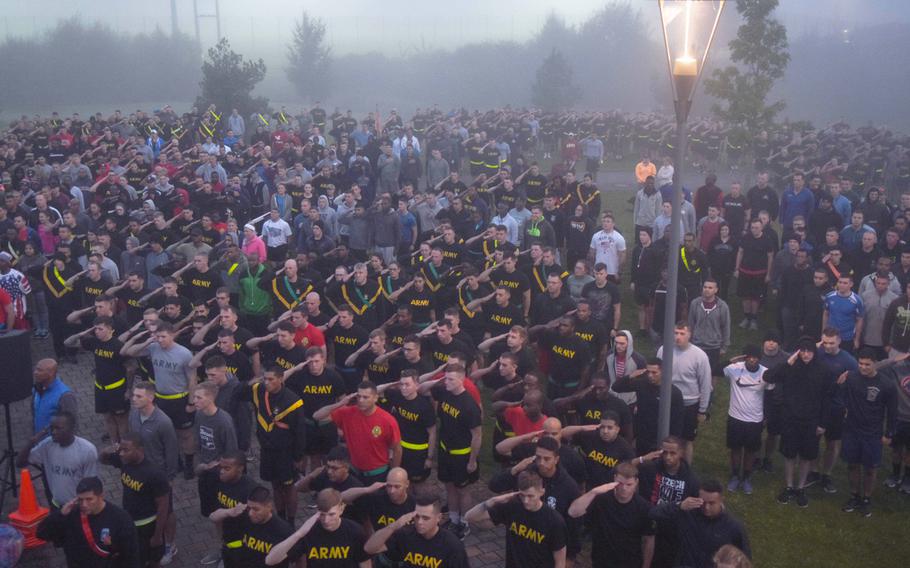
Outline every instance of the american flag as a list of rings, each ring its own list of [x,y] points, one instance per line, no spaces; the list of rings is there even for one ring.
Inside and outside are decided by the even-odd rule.
[[[20,272],[11,268],[7,274],[0,274],[0,287],[9,294],[13,302],[15,319],[18,321],[24,319],[26,311],[26,300],[25,296],[31,293],[31,288],[28,279]]]

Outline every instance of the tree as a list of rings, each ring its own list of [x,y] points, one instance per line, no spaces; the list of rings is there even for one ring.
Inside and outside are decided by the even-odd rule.
[[[312,17],[304,10],[300,20],[295,23],[292,42],[288,49],[288,65],[285,69],[289,80],[296,87],[298,94],[311,101],[315,101],[328,94],[330,85],[331,49],[324,44],[325,40],[326,25],[320,18]]]
[[[228,40],[223,37],[216,45],[208,50],[206,59],[202,66],[203,77],[200,83],[202,91],[196,100],[196,107],[203,111],[210,104],[215,104],[219,112],[229,112],[236,107],[244,117],[254,112],[263,112],[267,110],[268,100],[263,97],[253,97],[252,93],[258,83],[262,81],[266,73],[266,66],[262,59],[256,61],[244,60],[242,55],[233,51]]]
[[[554,47],[550,53],[537,70],[536,79],[532,86],[532,103],[546,110],[558,110],[572,105],[574,96],[574,88],[572,84],[573,72],[571,66],[561,52]]]
[[[712,105],[712,111],[720,118],[752,135],[767,128],[785,107],[784,101],[767,102],[767,98],[776,80],[781,79],[790,60],[786,27],[771,15],[778,5],[778,0],[737,0],[737,9],[744,21],[738,29],[737,37],[729,42],[731,65],[715,70],[705,83],[707,93],[719,100]]]

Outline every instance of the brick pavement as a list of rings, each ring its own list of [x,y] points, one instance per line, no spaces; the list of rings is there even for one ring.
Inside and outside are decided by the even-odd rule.
[[[178,520],[176,542],[179,552],[171,566],[178,568],[199,567],[199,559],[219,545],[210,524],[199,515],[196,480],[188,481],[179,476],[174,483],[174,504]],[[103,420],[93,412],[93,385],[91,356],[80,352],[78,364],[61,364],[60,376],[77,394],[79,401],[78,434],[94,443],[100,449],[104,448],[101,438],[105,431]],[[465,538],[465,545],[473,568],[491,568],[504,566],[504,528],[499,527],[490,531],[474,531]],[[66,566],[62,552],[48,544],[38,549],[25,552],[19,565],[24,568],[49,568]],[[19,449],[32,434],[29,404],[26,400],[11,405],[12,425],[15,449]],[[99,472],[104,483],[107,499],[119,505],[121,498],[120,482],[115,468],[99,465]],[[50,340],[34,340],[32,344],[33,363],[44,357],[53,356]],[[9,493],[2,509],[2,520],[16,507],[17,501]],[[476,499],[487,498],[490,494],[483,482],[474,485]],[[38,481],[35,485],[40,504],[47,505],[47,500],[42,483]],[[306,518],[307,512],[302,505],[297,518],[297,527]],[[5,440],[5,424],[0,424],[0,440]],[[252,464],[251,475],[258,477],[258,464]],[[302,496],[301,504],[309,502],[308,498]],[[439,484],[439,493],[445,493]],[[587,561],[576,565],[584,567]]]

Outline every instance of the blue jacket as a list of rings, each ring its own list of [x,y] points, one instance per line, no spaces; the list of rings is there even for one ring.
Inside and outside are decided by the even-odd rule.
[[[815,199],[811,190],[805,187],[797,194],[791,186],[783,194],[781,198],[780,219],[781,225],[788,228],[792,226],[793,217],[800,215],[808,222],[809,215],[815,207]]]
[[[33,396],[32,405],[34,421],[34,432],[37,433],[49,427],[51,417],[58,409],[60,400],[63,395],[72,391],[69,387],[63,383],[58,376],[44,391],[40,392],[33,386]]]

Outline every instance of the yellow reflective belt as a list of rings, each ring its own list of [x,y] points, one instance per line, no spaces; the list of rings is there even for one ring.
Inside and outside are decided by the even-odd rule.
[[[142,519],[134,521],[134,525],[138,527],[147,525],[155,521],[157,517],[157,515],[152,515],[152,516]]]
[[[124,385],[127,379],[123,378],[115,382],[107,385],[102,385],[95,381],[95,386],[100,390],[108,391],[116,389]]]
[[[230,549],[236,549],[242,547],[242,540],[234,540],[236,541],[232,541],[225,543],[225,546]]]
[[[440,445],[443,450],[452,455],[466,455],[470,453],[471,449],[470,447],[466,448],[452,449],[448,449],[443,442],[440,442]]]
[[[188,396],[188,392],[179,393],[173,394],[164,394],[156,392],[155,396],[162,399],[171,400],[176,400]]]
[[[403,448],[416,451],[425,450],[429,448],[429,443],[416,444],[408,442],[401,440],[400,444]]]

